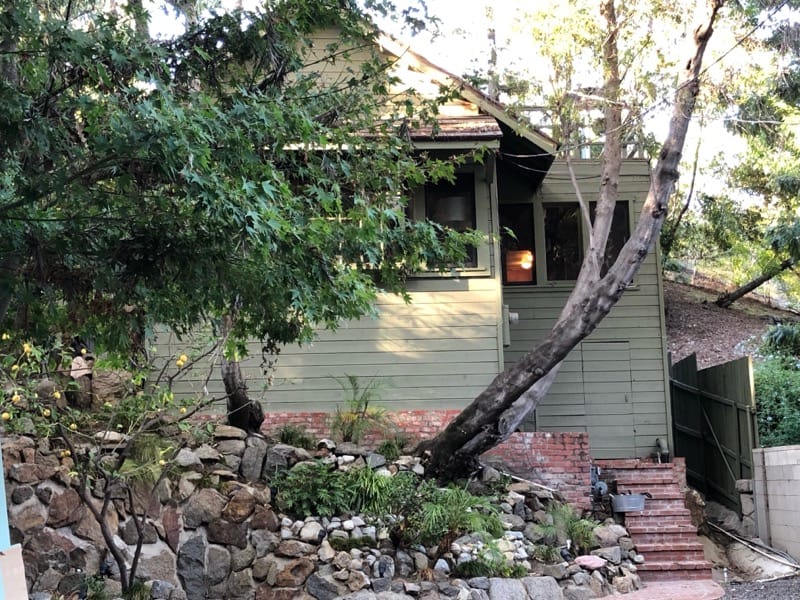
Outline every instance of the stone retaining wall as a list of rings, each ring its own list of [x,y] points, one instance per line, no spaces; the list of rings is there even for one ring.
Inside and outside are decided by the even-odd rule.
[[[545,505],[552,493],[523,481],[513,485],[501,507],[506,534],[494,543],[505,559],[525,567],[530,576],[516,580],[480,577],[463,580],[449,578],[452,569],[479,556],[484,541],[469,536],[456,540],[443,555],[430,548],[397,548],[382,525],[354,515],[338,518],[293,520],[271,508],[271,493],[261,477],[265,474],[311,457],[303,450],[283,445],[269,445],[262,436],[247,436],[238,429],[218,425],[213,441],[195,448],[183,448],[173,460],[181,475],[140,492],[136,504],[146,517],[140,534],[129,510],[119,499],[113,500],[105,522],[114,536],[113,544],[131,565],[137,539],[143,540],[137,575],[149,586],[152,600],[311,598],[323,599],[344,598],[423,598],[427,600],[457,596],[479,600],[589,598],[638,588],[637,565],[642,561],[623,527],[610,523],[598,529],[598,547],[589,555],[547,565],[532,559],[531,549],[540,535],[532,524],[546,522]],[[75,489],[74,461],[55,440],[19,437],[2,439],[12,541],[22,545],[31,600],[45,600],[82,592],[89,576],[101,577],[112,594],[119,591],[117,564],[108,555],[100,528]],[[581,436],[526,434],[516,440],[519,460],[531,460],[523,446],[525,440],[539,448],[533,455],[544,470],[547,453],[562,457],[567,446],[580,456]],[[336,450],[355,453],[331,458],[337,464],[381,468],[379,455],[363,453],[352,447]],[[423,469],[416,460],[408,456],[392,468]],[[336,540],[356,543],[354,548],[335,550]],[[99,505],[102,494],[97,487],[93,501]],[[562,466],[565,472],[578,467],[572,463]]]

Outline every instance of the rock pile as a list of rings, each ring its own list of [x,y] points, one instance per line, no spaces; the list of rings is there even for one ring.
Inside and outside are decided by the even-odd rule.
[[[106,521],[116,549],[125,556],[128,566],[134,561],[137,538],[144,539],[136,573],[149,587],[152,600],[335,598],[420,598],[578,600],[631,591],[640,587],[635,565],[642,562],[624,528],[610,521],[594,529],[599,546],[588,555],[573,558],[564,551],[565,560],[550,565],[537,560],[535,546],[545,541],[541,526],[553,518],[546,509],[554,494],[534,484],[521,482],[510,485],[500,506],[505,532],[501,538],[490,542],[472,535],[456,539],[443,554],[438,548],[396,546],[384,523],[355,515],[297,521],[275,511],[265,476],[314,458],[307,450],[269,442],[260,436],[246,436],[241,430],[218,425],[212,442],[181,450],[174,459],[180,474],[172,480],[162,480],[154,489],[142,490],[136,502],[147,517],[141,532],[122,502],[114,501]],[[100,527],[74,488],[73,459],[51,441],[12,436],[2,440],[12,542],[22,544],[30,600],[47,600],[85,589],[91,578],[102,579],[110,593],[119,593],[117,566],[108,553]],[[417,458],[407,457],[393,461],[354,446],[323,441],[316,455],[341,469],[372,468],[388,475],[404,470],[425,471]],[[456,578],[459,568],[480,556],[488,542],[509,563],[523,567],[528,576],[517,579],[490,577]],[[97,443],[111,453],[117,442],[102,435]],[[98,506],[102,494],[94,493]]]

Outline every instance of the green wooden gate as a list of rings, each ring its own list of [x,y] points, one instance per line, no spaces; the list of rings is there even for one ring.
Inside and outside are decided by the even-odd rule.
[[[674,455],[686,458],[688,484],[712,499],[742,513],[736,486],[736,480],[753,478],[752,449],[758,445],[754,391],[751,359],[746,357],[702,370],[697,369],[696,355],[692,355],[671,366],[670,386],[672,407]]]

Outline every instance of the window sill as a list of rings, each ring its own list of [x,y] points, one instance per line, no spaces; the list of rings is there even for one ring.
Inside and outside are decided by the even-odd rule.
[[[559,292],[571,291],[574,287],[575,281],[561,281],[557,282],[549,282],[537,284],[503,284],[504,293],[528,293],[532,291],[545,293],[550,292],[554,293]],[[638,285],[634,283],[626,288],[626,292],[641,290]]]
[[[423,271],[410,275],[408,279],[455,279],[463,277],[487,277],[492,275],[489,269],[478,267],[468,268],[459,268],[441,272],[437,271]]]

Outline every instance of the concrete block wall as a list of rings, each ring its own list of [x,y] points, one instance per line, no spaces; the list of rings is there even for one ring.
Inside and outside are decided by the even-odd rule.
[[[568,502],[582,509],[589,509],[590,469],[589,436],[584,432],[514,432],[507,441],[483,455],[483,462],[504,468],[513,474],[557,490]],[[447,425],[460,411],[456,410],[403,410],[388,413],[394,427],[389,431],[372,430],[365,433],[363,445],[374,448],[379,442],[394,435],[404,435],[412,443],[433,437]],[[285,425],[301,426],[310,436],[321,437],[331,437],[331,414],[324,412],[270,412],[265,415],[262,432],[273,436]]]
[[[782,446],[784,447],[753,449],[754,475],[753,493],[759,537],[768,544],[787,552],[796,559],[800,559],[800,488],[800,446]]]

